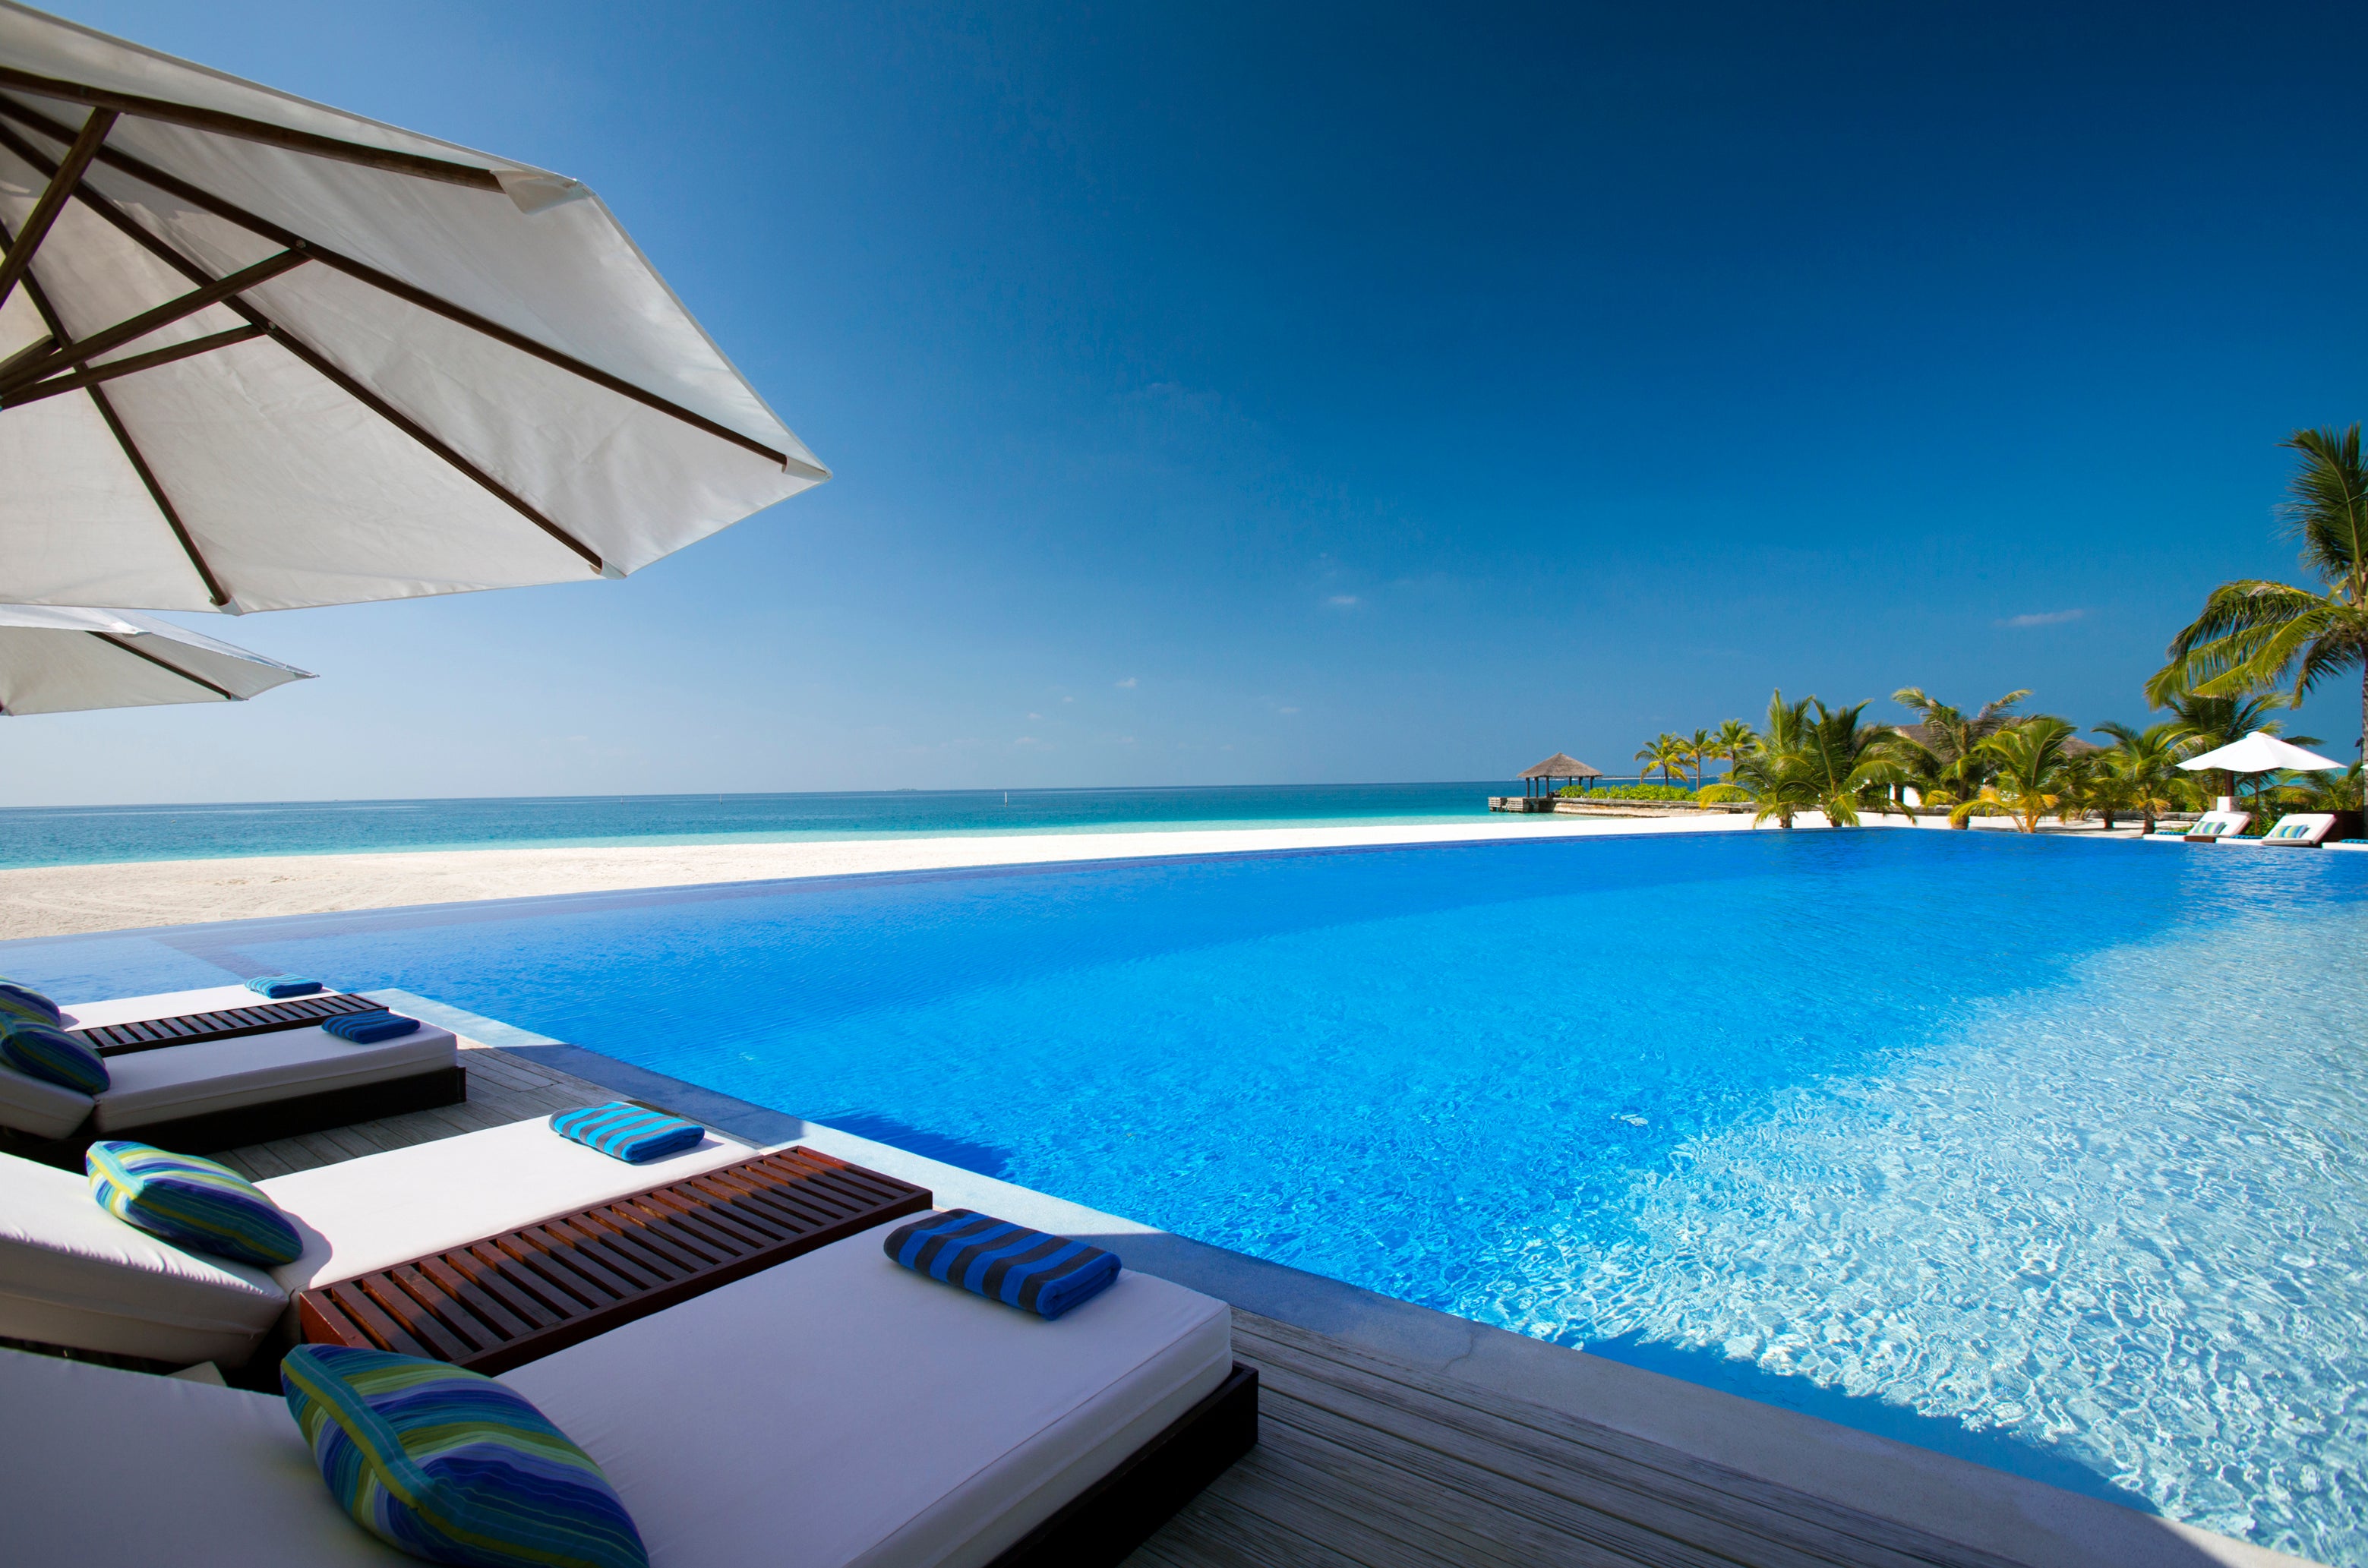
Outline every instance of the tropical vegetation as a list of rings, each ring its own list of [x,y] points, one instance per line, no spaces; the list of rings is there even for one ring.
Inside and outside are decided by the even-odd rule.
[[[2368,471],[2357,426],[2298,430],[2282,444],[2298,461],[2280,515],[2317,586],[2247,579],[2215,587],[2194,620],[2174,637],[2143,695],[2160,718],[2141,726],[2109,721],[2091,727],[2092,744],[2064,716],[2027,711],[2031,690],[2010,691],[1966,710],[1912,685],[1892,694],[1910,721],[1867,722],[1865,702],[1845,707],[1773,693],[1761,728],[1735,718],[1683,735],[1665,732],[1635,754],[1645,778],[1657,772],[1667,783],[1592,787],[1590,795],[1716,804],[1741,801],[1784,828],[1812,811],[1842,826],[1871,813],[1938,813],[1957,828],[1985,818],[2035,834],[2044,819],[2070,824],[2097,817],[2108,829],[2133,818],[2150,831],[2165,813],[2199,812],[2239,790],[2235,776],[2180,765],[2260,731],[2282,734],[2282,714],[2339,675],[2360,675],[2362,734],[2368,737]],[[2257,831],[2276,809],[2360,812],[2362,802],[2362,766],[2355,761],[2346,773],[2252,776]],[[1724,774],[1705,779],[1704,765],[1724,762]],[[2286,735],[2294,744],[2319,745],[2312,736]]]

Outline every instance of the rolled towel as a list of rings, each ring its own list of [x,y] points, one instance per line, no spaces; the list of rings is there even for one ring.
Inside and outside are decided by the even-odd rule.
[[[1116,1255],[1082,1242],[1033,1230],[959,1208],[925,1216],[892,1232],[882,1244],[887,1256],[899,1265],[980,1295],[1053,1320],[1104,1290],[1117,1278],[1121,1263]]]
[[[318,994],[327,989],[322,983],[307,978],[284,974],[250,978],[244,983],[246,988],[270,999],[284,999]]]
[[[626,1102],[612,1102],[602,1106],[552,1114],[549,1124],[561,1135],[628,1164],[643,1164],[697,1146],[708,1136],[702,1125]]]
[[[355,1043],[370,1044],[402,1037],[416,1031],[421,1026],[418,1020],[386,1011],[341,1015],[324,1021],[320,1027],[336,1036]]]

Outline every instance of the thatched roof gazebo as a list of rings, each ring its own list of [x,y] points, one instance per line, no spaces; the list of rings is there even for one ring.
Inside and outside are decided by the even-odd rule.
[[[1584,783],[1604,777],[1601,771],[1564,753],[1559,752],[1517,775],[1525,784],[1525,796],[1535,795],[1542,784],[1546,793],[1553,793],[1558,780]]]

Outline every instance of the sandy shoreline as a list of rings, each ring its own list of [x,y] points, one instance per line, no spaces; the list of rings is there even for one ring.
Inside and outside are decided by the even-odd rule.
[[[1620,834],[1748,830],[1748,816],[1621,820],[1499,816],[1462,824],[1406,826],[1326,826],[860,839],[814,842],[596,847],[537,847],[135,862],[0,869],[0,940],[237,919],[549,894],[882,871],[1317,847],[1515,840]]]

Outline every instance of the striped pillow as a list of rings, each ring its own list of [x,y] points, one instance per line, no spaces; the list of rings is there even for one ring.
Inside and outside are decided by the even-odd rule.
[[[284,1395],[336,1500],[364,1528],[402,1551],[439,1562],[545,1568],[646,1568],[648,1554],[629,1515],[597,1464],[520,1395],[495,1380],[437,1361],[365,1348],[306,1345],[290,1351],[279,1368]]]
[[[625,1102],[613,1102],[602,1106],[552,1115],[549,1124],[560,1134],[626,1163],[642,1164],[699,1145],[707,1134],[702,1125]]]
[[[30,1076],[88,1095],[96,1095],[109,1087],[111,1077],[100,1055],[79,1037],[49,1023],[9,1016],[0,1016],[0,1060]]]
[[[234,1172],[211,1160],[173,1153],[137,1142],[100,1141],[85,1152],[85,1169],[95,1199],[117,1218],[179,1246],[267,1267],[292,1262],[302,1252],[302,1243],[293,1224],[271,1199]]]
[[[1121,1265],[1114,1253],[961,1209],[928,1215],[891,1233],[882,1244],[889,1258],[906,1267],[990,1299],[1053,1319],[1102,1290],[1116,1279]]]
[[[12,980],[0,977],[0,1017],[14,1017],[57,1026],[63,1025],[63,1012],[48,996],[30,987]]]

